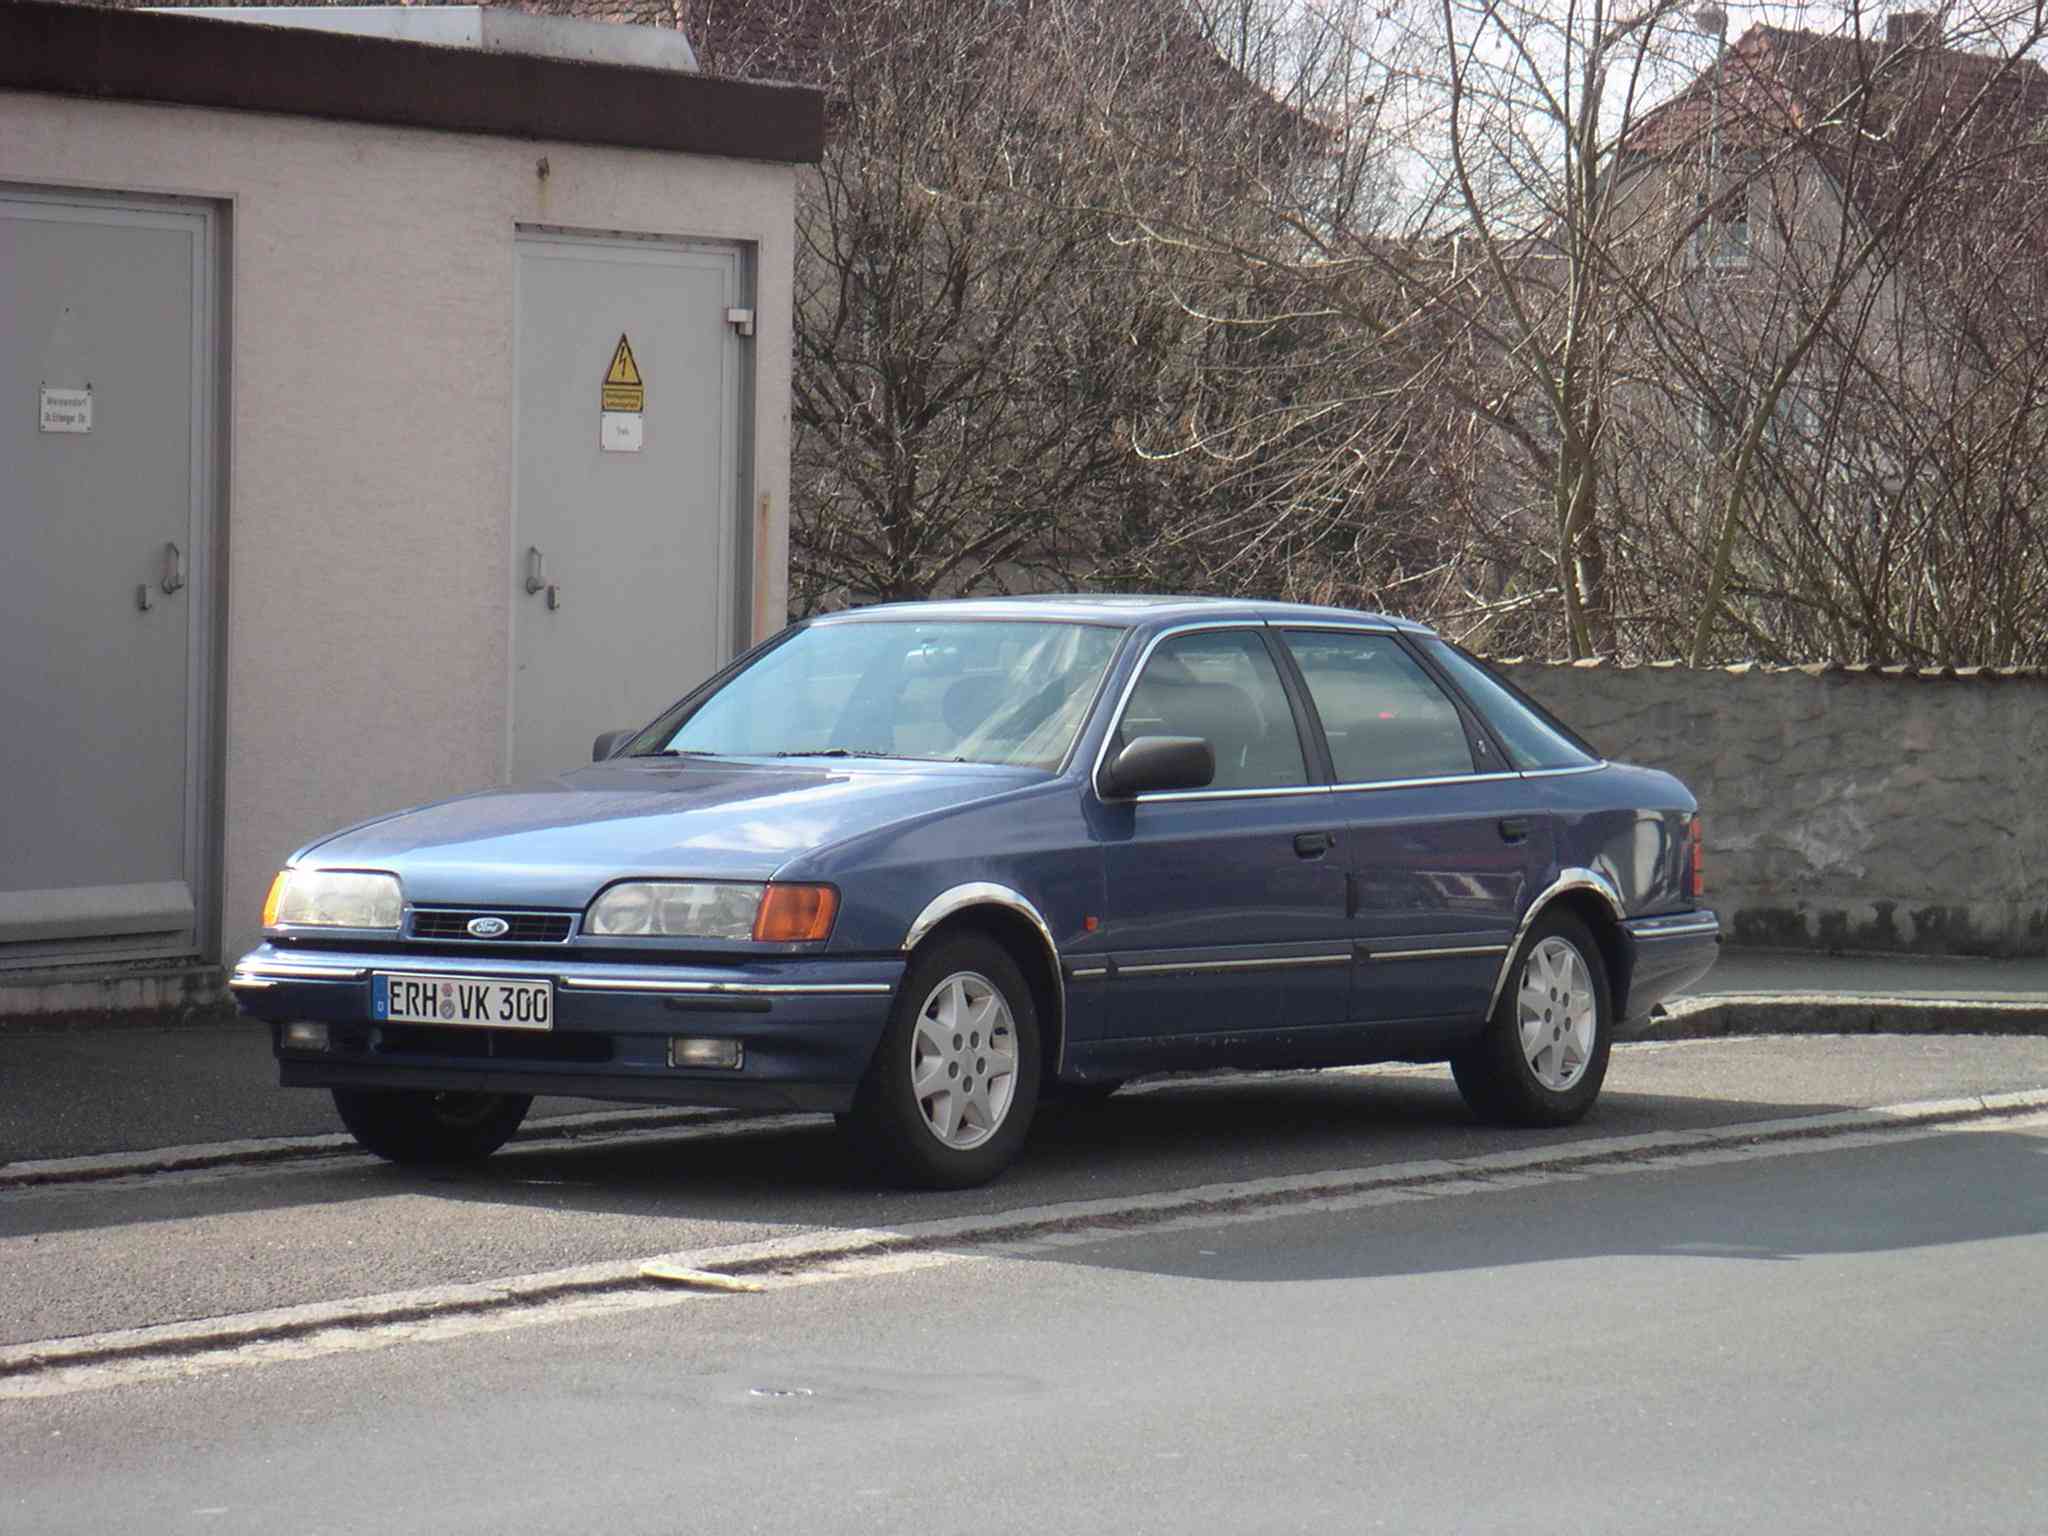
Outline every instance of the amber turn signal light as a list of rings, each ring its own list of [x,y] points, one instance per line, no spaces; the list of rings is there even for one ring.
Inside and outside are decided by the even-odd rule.
[[[801,942],[822,940],[829,936],[837,911],[837,891],[829,885],[768,884],[765,889],[756,917],[753,933],[756,942]]]
[[[1690,895],[1696,900],[1704,895],[1705,885],[1703,825],[1700,816],[1696,815],[1691,819],[1688,838],[1691,856]]]
[[[263,927],[268,928],[275,925],[283,892],[290,872],[286,870],[278,873],[274,878],[263,905],[261,920]]]

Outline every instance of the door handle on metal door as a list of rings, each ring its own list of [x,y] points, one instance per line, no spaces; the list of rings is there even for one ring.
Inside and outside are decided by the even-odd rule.
[[[1298,856],[1305,858],[1319,857],[1329,850],[1333,840],[1330,834],[1322,832],[1308,832],[1295,835],[1294,847]]]
[[[1511,844],[1525,841],[1531,829],[1531,820],[1525,817],[1506,817],[1500,819],[1498,826],[1500,834],[1504,841]]]
[[[530,546],[527,552],[527,573],[524,584],[525,590],[529,595],[537,594],[544,590],[547,586],[543,554],[537,546]]]
[[[166,542],[163,560],[163,572],[160,583],[162,589],[167,595],[176,593],[186,585],[184,573],[182,552],[176,542]]]

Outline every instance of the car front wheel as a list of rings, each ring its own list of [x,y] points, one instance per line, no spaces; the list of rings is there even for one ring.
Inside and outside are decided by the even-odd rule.
[[[1568,912],[1545,914],[1531,929],[1514,961],[1509,980],[1479,1041],[1451,1061],[1456,1082],[1469,1107],[1484,1120],[1516,1126],[1562,1126],[1581,1120],[1597,1098],[1608,1066],[1612,1029],[1612,997],[1601,952],[1586,924]]]
[[[380,1157],[399,1164],[457,1163],[479,1160],[490,1155],[514,1135],[533,1102],[530,1096],[489,1093],[340,1089],[332,1090],[335,1107],[346,1128],[362,1147]]]
[[[917,1188],[961,1188],[988,1182],[1013,1161],[1024,1141],[1039,1096],[1039,1028],[1031,992],[1012,957],[998,943],[975,933],[943,939],[914,958],[899,992],[892,1015],[845,1125],[889,1177]]]

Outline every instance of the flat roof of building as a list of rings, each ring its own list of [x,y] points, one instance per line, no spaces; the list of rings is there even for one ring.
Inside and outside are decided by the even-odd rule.
[[[816,163],[823,148],[823,95],[812,88],[719,78],[663,67],[482,49],[159,11],[124,10],[27,0],[0,0],[0,89],[290,115],[535,140],[584,143],[783,163]]]

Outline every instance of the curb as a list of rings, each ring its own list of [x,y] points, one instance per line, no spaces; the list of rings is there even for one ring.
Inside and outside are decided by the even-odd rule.
[[[1294,1206],[1378,1191],[1464,1185],[1504,1175],[1615,1165],[1724,1148],[1803,1140],[1822,1141],[1859,1133],[1912,1131],[1938,1125],[2022,1116],[2048,1109],[2048,1088],[1846,1111],[1692,1131],[1655,1133],[1461,1159],[1439,1159],[1192,1188],[1155,1195],[1078,1202],[906,1225],[898,1230],[836,1229],[710,1249],[592,1264],[498,1281],[437,1287],[0,1348],[0,1384],[54,1370],[146,1359],[214,1354],[336,1331],[360,1331],[453,1316],[514,1311],[576,1297],[655,1288],[738,1294],[761,1289],[756,1277],[786,1277],[836,1264],[960,1248],[985,1248],[1077,1232],[1128,1232],[1172,1221]]]
[[[1752,1035],[1855,1034],[1955,1034],[2033,1036],[2048,1034],[2048,1000],[1976,1000],[1817,993],[1729,995],[1683,998],[1666,1004],[1647,1029],[1629,1036],[1630,1040],[1670,1041]]]

